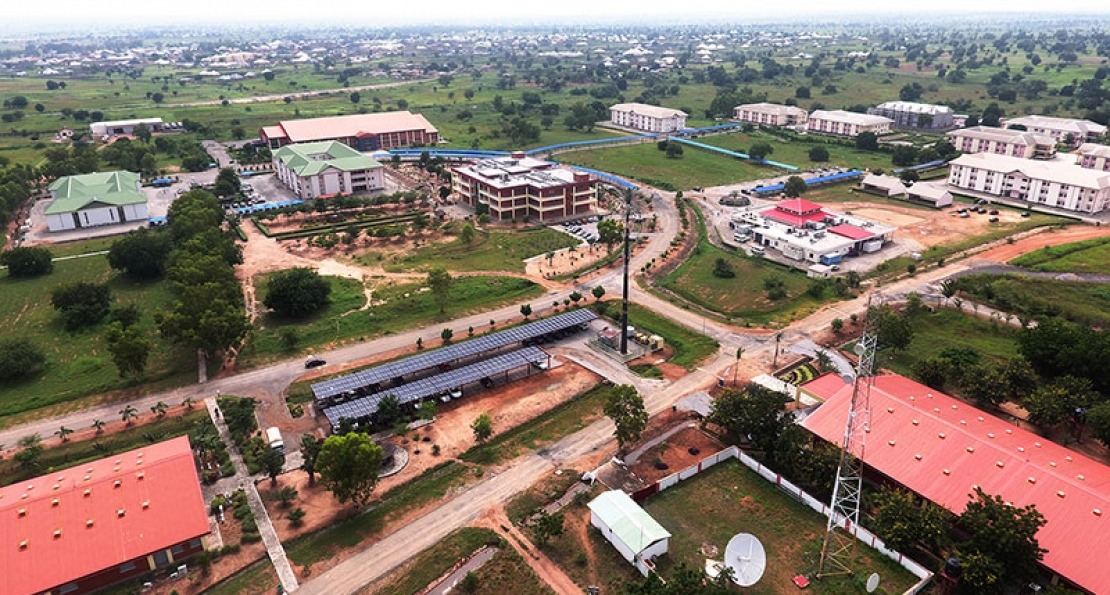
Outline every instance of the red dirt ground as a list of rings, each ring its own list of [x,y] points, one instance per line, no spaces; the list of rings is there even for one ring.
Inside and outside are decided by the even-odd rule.
[[[1021,255],[1041,248],[1097,238],[1110,236],[1110,227],[1095,227],[1083,225],[1085,226],[1073,226],[1058,230],[1050,230],[1016,241],[1012,244],[1004,244],[1000,246],[983,252],[975,256],[975,260],[987,260],[1004,264]]]
[[[642,454],[637,463],[631,466],[631,471],[645,482],[649,484],[688,467],[708,456],[725,448],[726,444],[696,428],[686,428]],[[657,457],[669,466],[667,470],[656,469],[653,463]],[[700,452],[694,456],[687,450],[695,446]]]

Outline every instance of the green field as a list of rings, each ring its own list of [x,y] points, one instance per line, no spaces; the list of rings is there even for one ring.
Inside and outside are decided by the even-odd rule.
[[[269,559],[265,557],[253,563],[237,573],[204,591],[208,595],[260,595],[273,593],[275,588],[280,585],[275,569]]]
[[[779,176],[785,172],[776,168],[764,167],[685,145],[683,155],[676,159],[667,158],[664,152],[659,151],[655,143],[633,145],[566,153],[556,156],[560,162],[584,166],[634,179],[667,190],[687,190],[696,186],[715,186]]]
[[[976,299],[1003,311],[1034,319],[1044,317],[1059,316],[1080,324],[1096,327],[1104,327],[1110,323],[1110,284],[1100,283],[1063,281],[1054,279],[1034,278],[1017,275],[999,275],[982,274],[960,277],[956,282],[961,291]]]
[[[661,335],[675,352],[670,362],[690,370],[695,369],[703,360],[717,352],[719,345],[714,339],[691,330],[635,303],[629,303],[629,325],[644,333]],[[619,328],[620,311],[618,302],[607,302],[607,303],[591,305],[593,309],[616,320]]]
[[[803,170],[819,167],[831,167],[836,166],[863,169],[881,168],[888,170],[891,166],[891,155],[886,153],[861,150],[842,145],[817,141],[806,142],[798,140],[788,141],[770,134],[758,131],[750,133],[735,133],[698,138],[698,142],[743,153],[747,153],[754,143],[767,142],[774,150],[766,159],[796,166]],[[810,160],[808,153],[811,148],[820,146],[825,147],[829,153],[829,160],[825,162],[815,162]],[[686,151],[701,150],[686,146]]]
[[[27,338],[45,351],[47,362],[45,369],[36,376],[21,382],[0,384],[0,418],[27,411],[61,404],[83,396],[124,388],[134,383],[121,379],[105,348],[103,336],[104,324],[75,331],[65,331],[59,316],[50,305],[50,293],[59,286],[81,281],[108,282],[115,305],[134,304],[142,310],[142,317],[138,325],[152,341],[154,348],[149,359],[144,384],[163,387],[186,381],[195,371],[195,360],[160,340],[154,324],[153,313],[171,299],[169,284],[163,281],[137,282],[128,279],[110,269],[104,255],[56,262],[52,274],[30,279],[14,279],[0,276],[0,321],[6,336]]]
[[[414,328],[423,325],[449,321],[466,315],[533,298],[543,294],[542,288],[530,281],[518,277],[455,277],[444,313],[440,312],[430,291],[421,291],[424,283],[408,283],[389,285],[373,291],[375,306],[360,311],[365,301],[359,281],[340,278],[328,278],[333,286],[332,302],[324,312],[304,321],[296,323],[265,317],[262,325],[239,358],[242,363],[254,365],[280,358],[288,354],[281,340],[281,328],[294,328],[298,334],[297,350],[334,345]],[[454,329],[457,337],[466,329]],[[258,291],[259,298],[265,293]]]
[[[477,232],[469,244],[459,239],[446,243],[433,244],[390,259],[383,263],[385,269],[392,272],[426,270],[434,266],[440,266],[453,271],[478,271],[491,270],[525,272],[523,260],[580,244],[579,240],[567,234],[545,227],[516,231],[502,231],[498,230]],[[360,262],[366,263],[366,258],[358,258]]]
[[[947,308],[942,308],[933,313],[919,313],[910,318],[914,336],[908,348],[899,352],[884,349],[879,358],[879,365],[909,377],[915,377],[913,367],[917,362],[938,356],[944,349],[955,346],[971,348],[985,358],[1000,360],[1017,356],[1017,329],[1001,323],[995,324],[985,320]]]
[[[1009,262],[1011,264],[1039,271],[1052,272],[1064,272],[1110,274],[1110,236],[1056,246],[1049,246],[1023,255]]]
[[[767,554],[766,572],[759,583],[744,590],[751,593],[781,593],[795,589],[790,581],[794,575],[816,571],[826,520],[815,511],[788,497],[774,485],[734,460],[729,460],[648,499],[642,505],[648,513],[672,534],[668,553],[657,559],[658,573],[666,579],[680,563],[692,569],[703,569],[706,556],[701,549],[706,544],[716,546],[722,555],[729,540],[737,533],[751,533],[761,541]],[[872,572],[880,572],[883,581],[876,593],[901,593],[917,582],[916,577],[876,551],[862,545],[856,545],[851,563],[853,575],[828,577],[811,583],[810,590],[815,593],[836,594],[853,594],[861,592],[865,581]]]

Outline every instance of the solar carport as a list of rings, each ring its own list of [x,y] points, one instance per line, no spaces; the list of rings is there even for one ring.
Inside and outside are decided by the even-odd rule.
[[[420,379],[404,385],[335,405],[324,410],[325,415],[334,429],[343,418],[358,420],[370,418],[376,413],[381,400],[391,394],[401,405],[417,405],[422,401],[436,397],[485,379],[490,379],[503,374],[507,377],[509,373],[519,368],[531,369],[533,366],[544,370],[548,367],[549,355],[539,348],[529,346],[446,372]]]
[[[451,365],[518,344],[526,345],[556,333],[561,333],[598,318],[592,310],[580,309],[553,317],[528,323],[517,327],[493,333],[322,382],[316,383],[311,386],[318,407],[326,408],[336,401],[369,395],[380,392],[392,385],[402,385],[407,381],[405,377],[425,373],[438,367]]]

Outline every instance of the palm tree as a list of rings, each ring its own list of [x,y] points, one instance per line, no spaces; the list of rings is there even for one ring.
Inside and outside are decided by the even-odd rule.
[[[957,289],[956,284],[950,279],[945,279],[940,283],[941,292],[945,299],[945,305],[947,305],[948,300],[956,295]]]
[[[155,405],[151,407],[151,411],[160,419],[164,417],[167,413],[168,407],[163,401],[158,401]]]
[[[64,444],[69,441],[68,435],[73,433],[75,431],[63,425],[54,433],[59,437]]]
[[[103,429],[106,423],[99,419],[95,419],[91,424],[95,429],[98,436],[102,434],[104,430]]]
[[[137,409],[131,405],[127,405],[124,409],[120,410],[121,419],[129,426],[133,424],[133,419],[138,416]]]
[[[192,410],[195,404],[195,399],[192,397],[187,397],[182,401],[182,405],[188,410]]]
[[[739,363],[741,358],[744,351],[742,347],[738,347],[736,353],[736,363],[734,369],[734,374],[733,383],[734,387],[737,386],[737,376],[739,367]]]

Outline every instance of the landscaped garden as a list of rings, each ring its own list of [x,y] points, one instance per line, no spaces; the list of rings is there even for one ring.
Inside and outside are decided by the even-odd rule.
[[[461,237],[446,243],[434,243],[400,255],[389,257],[382,263],[386,270],[395,272],[427,269],[433,266],[440,266],[452,271],[471,271],[494,270],[524,272],[523,260],[578,245],[580,241],[572,236],[544,227],[521,230],[498,230],[475,232],[469,242]],[[458,234],[461,224],[454,223],[448,233]]]

